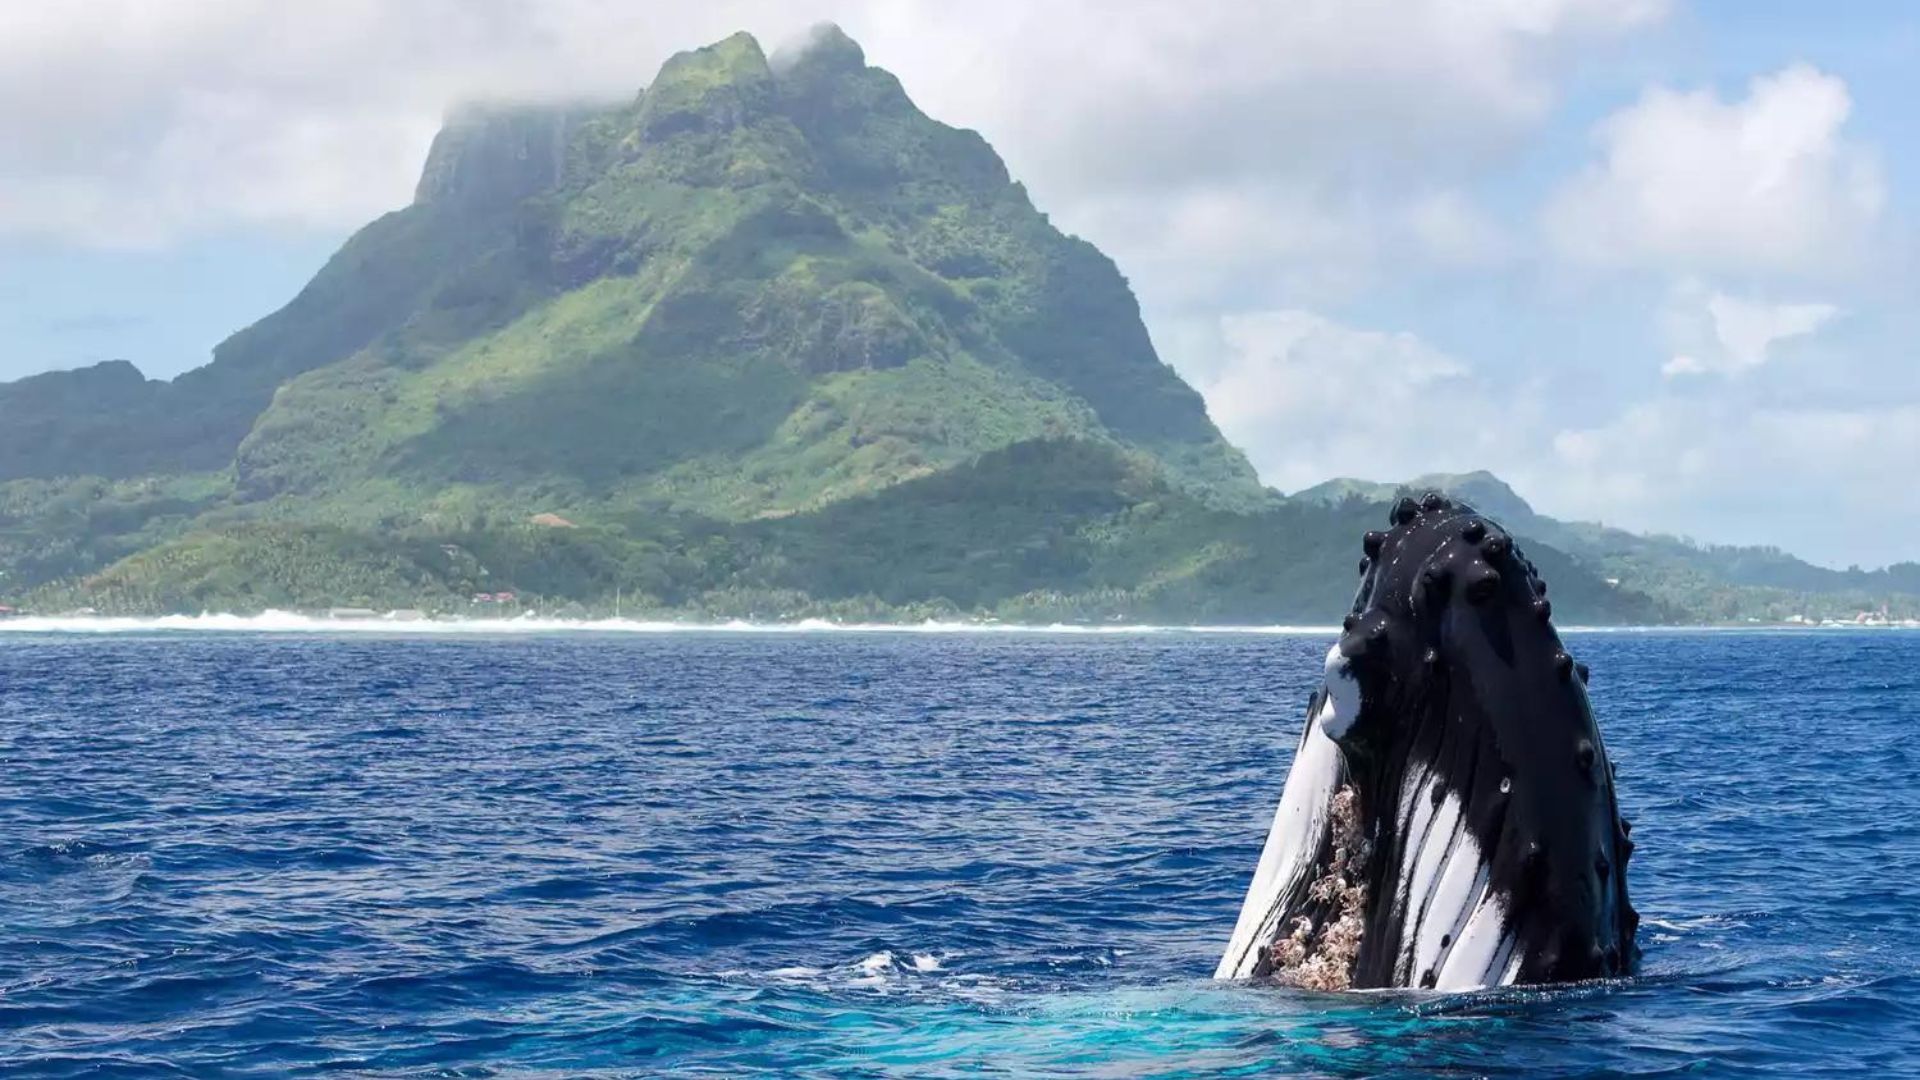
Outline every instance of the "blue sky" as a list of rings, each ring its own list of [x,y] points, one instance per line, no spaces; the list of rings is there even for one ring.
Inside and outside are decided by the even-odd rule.
[[[1217,422],[1284,491],[1340,474],[1394,480],[1433,470],[1493,469],[1544,511],[1720,542],[1773,543],[1834,566],[1920,558],[1920,311],[1920,113],[1920,5],[1663,0],[1304,0],[1284,5],[878,0],[624,4],[597,0],[338,0],[322,5],[243,0],[84,0],[0,11],[0,379],[121,357],[162,378],[204,362],[213,344],[287,300],[357,225],[404,202],[440,115],[463,99],[620,98],[644,84],[666,54],[745,28],[773,48],[822,18],[840,22],[935,117],[985,133],[1055,221],[1112,253],[1133,283],[1162,354],[1205,393]]]

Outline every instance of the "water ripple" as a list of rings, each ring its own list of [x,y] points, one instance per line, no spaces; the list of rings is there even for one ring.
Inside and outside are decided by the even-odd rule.
[[[1635,898],[1644,915],[1645,972],[1635,979],[1463,995],[1320,995],[1208,981],[1261,843],[1325,641],[1313,635],[512,635],[149,634],[29,634],[0,638],[0,1074],[33,1076],[774,1074],[807,1076],[1136,1075],[1802,1075],[1920,1072],[1920,795],[1911,779],[1920,693],[1920,635],[1575,634],[1636,826]]]

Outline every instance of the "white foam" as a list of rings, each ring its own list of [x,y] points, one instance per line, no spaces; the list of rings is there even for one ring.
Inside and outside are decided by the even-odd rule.
[[[884,950],[870,955],[853,965],[856,975],[848,980],[848,985],[864,987],[879,987],[889,982],[889,978],[896,968],[893,952]]]
[[[784,980],[802,980],[816,978],[825,973],[820,968],[803,966],[790,966],[771,970],[766,973],[767,977]],[[719,973],[723,976],[747,974],[744,972],[730,972]]]
[[[659,634],[682,633],[805,634],[822,633],[1114,635],[1183,634],[1320,635],[1338,632],[1334,627],[1278,625],[1198,626],[1139,624],[1027,624],[981,621],[931,620],[915,623],[838,622],[821,619],[766,621],[731,620],[715,622],[633,619],[569,619],[530,614],[513,617],[435,618],[403,617],[397,614],[336,618],[270,609],[257,615],[218,613],[140,617],[71,615],[53,616],[26,615],[0,619],[0,634],[111,634],[175,632],[416,635],[586,633]]]

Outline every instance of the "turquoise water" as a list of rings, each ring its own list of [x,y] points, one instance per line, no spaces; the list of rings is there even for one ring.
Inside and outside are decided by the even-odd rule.
[[[9,1075],[784,1075],[1619,1074],[1785,1075],[1920,1071],[1920,788],[1914,784],[1920,633],[1575,633],[1639,845],[1631,882],[1643,924],[1644,973],[1626,981],[1466,995],[1324,995],[1208,981],[1252,869],[1327,641],[1320,636],[551,635],[458,638],[246,634],[0,635],[0,1072]]]

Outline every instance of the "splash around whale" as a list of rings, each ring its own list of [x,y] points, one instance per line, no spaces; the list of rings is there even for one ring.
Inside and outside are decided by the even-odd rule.
[[[1506,531],[1470,507],[1432,493],[1394,506],[1389,531],[1366,534],[1359,592],[1312,701],[1280,804],[1216,978],[1262,978],[1319,990],[1413,987],[1448,990],[1629,974],[1637,963],[1637,916],[1628,899],[1626,868],[1633,849],[1629,823],[1619,814],[1613,771],[1588,705],[1586,667],[1572,659],[1552,625],[1546,585]]]

